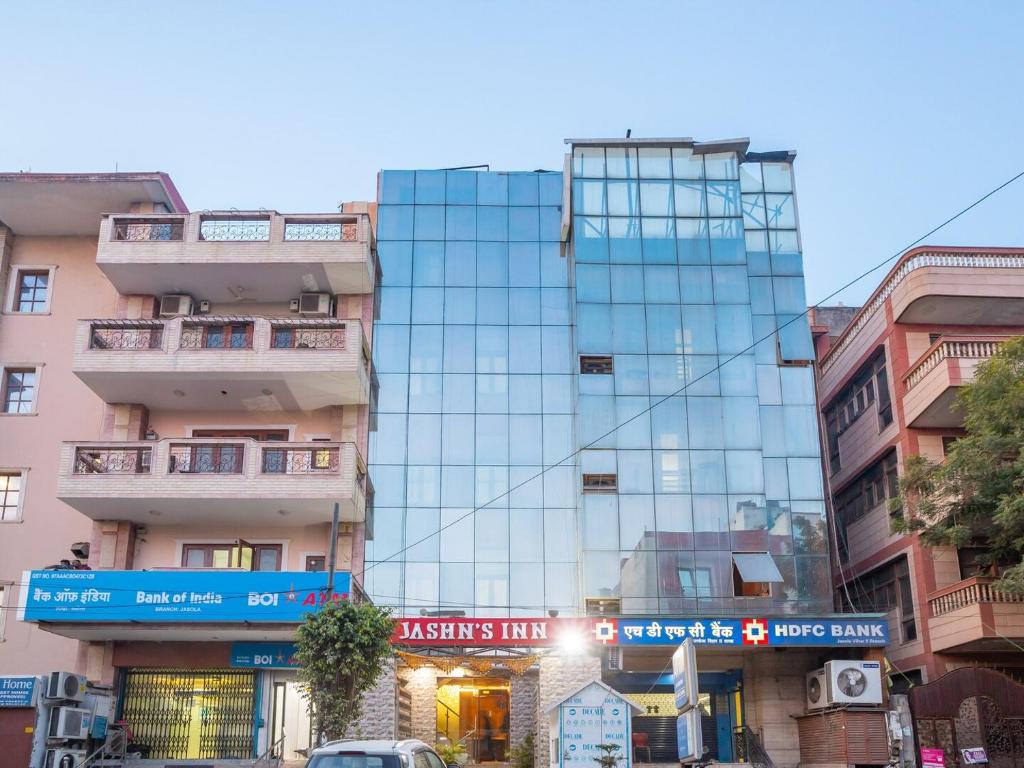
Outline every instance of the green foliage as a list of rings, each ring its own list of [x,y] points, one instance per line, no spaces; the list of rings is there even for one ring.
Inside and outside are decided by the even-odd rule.
[[[329,739],[342,738],[358,718],[363,693],[374,685],[382,673],[391,654],[390,638],[394,629],[389,611],[366,602],[355,603],[346,599],[328,602],[321,610],[308,614],[297,632],[297,659],[299,663],[299,678],[304,683],[307,709],[319,735]]]
[[[446,765],[464,764],[467,752],[464,746],[458,742],[443,742],[434,745],[434,749]]]
[[[512,768],[534,768],[535,743],[534,736],[531,732],[523,738],[521,742],[513,747],[510,752]]]
[[[618,763],[624,758],[619,753],[621,748],[620,745],[612,743],[596,744],[596,747],[604,753],[600,756],[592,759],[603,768],[617,768]]]
[[[898,502],[903,508],[905,516],[894,525],[897,530],[908,532],[918,531],[926,544],[937,546],[984,546],[987,552],[980,562],[990,568],[999,567],[1002,575],[997,588],[1018,593],[1024,592],[1024,423],[1024,338],[1018,338],[1004,344],[996,355],[976,369],[974,382],[962,388],[956,406],[964,412],[966,434],[951,445],[943,464],[932,463],[922,456],[910,456],[905,463]]]

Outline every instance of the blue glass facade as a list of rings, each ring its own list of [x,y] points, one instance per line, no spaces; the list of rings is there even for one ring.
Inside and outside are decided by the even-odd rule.
[[[367,545],[366,588],[373,600],[415,615],[422,610],[462,610],[471,616],[537,615],[556,608],[563,616],[584,612],[584,598],[620,599],[622,614],[770,614],[829,611],[831,601],[809,329],[801,314],[806,308],[789,158],[754,161],[732,150],[702,154],[679,142],[674,147],[574,145],[570,180],[557,173],[479,173],[468,171],[384,171],[379,182],[378,247],[383,276],[373,352],[380,388],[369,458],[376,492],[374,540]],[[769,553],[782,581],[745,587],[733,561],[737,553]],[[571,241],[561,244],[563,183],[571,185]]]

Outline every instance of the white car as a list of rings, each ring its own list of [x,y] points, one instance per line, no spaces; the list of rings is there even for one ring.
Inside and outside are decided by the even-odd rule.
[[[342,740],[329,742],[312,750],[305,768],[449,768],[430,746],[420,740],[410,739],[401,741],[387,740]]]

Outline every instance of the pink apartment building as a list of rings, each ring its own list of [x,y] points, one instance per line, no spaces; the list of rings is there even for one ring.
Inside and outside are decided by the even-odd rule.
[[[373,377],[369,361],[377,268],[369,205],[350,205],[344,213],[288,215],[265,210],[190,213],[170,179],[162,173],[0,174],[0,384],[0,673],[31,674],[67,669],[116,687],[122,714],[155,759],[248,758],[287,733],[286,756],[309,743],[309,731],[288,658],[296,607],[316,594],[325,579],[333,504],[340,504],[337,590],[359,590],[348,573],[359,575],[373,495],[365,467]],[[68,582],[93,587],[89,612],[70,606],[24,609],[50,585]],[[91,571],[39,570],[78,558]],[[160,613],[176,594],[190,606],[174,614]]]
[[[811,311],[818,350],[818,395],[825,431],[825,472],[831,497],[837,557],[833,561],[838,606],[889,613],[891,643],[886,653],[893,666],[894,691],[936,680],[946,672],[968,666],[990,666],[1019,677],[1024,670],[1024,656],[1017,651],[1024,637],[1024,605],[1018,597],[991,589],[992,575],[978,572],[975,549],[926,548],[917,536],[892,533],[891,518],[902,513],[888,504],[898,492],[898,479],[908,455],[919,454],[940,462],[949,444],[963,432],[963,413],[953,407],[958,388],[972,380],[976,366],[993,355],[1005,339],[1024,333],[1024,250],[1004,248],[957,248],[922,246],[904,254],[860,310],[831,307]]]

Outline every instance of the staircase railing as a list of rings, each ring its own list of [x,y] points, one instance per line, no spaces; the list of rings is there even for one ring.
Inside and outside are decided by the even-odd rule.
[[[734,735],[737,761],[748,763],[759,768],[775,768],[773,761],[764,748],[758,734],[745,725],[735,728]]]

